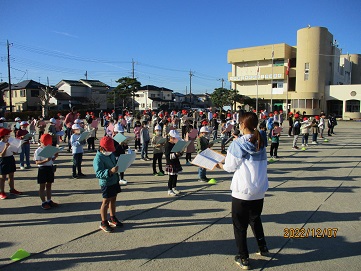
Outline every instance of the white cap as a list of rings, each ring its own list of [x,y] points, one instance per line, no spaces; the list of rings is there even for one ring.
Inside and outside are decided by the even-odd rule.
[[[73,124],[72,127],[73,130],[80,130],[81,128],[79,124]]]
[[[16,116],[15,121],[21,121],[21,120],[18,116],[17,118]]]
[[[169,132],[169,136],[174,138],[181,139],[181,138],[177,130],[172,130]]]
[[[209,133],[209,130],[207,126],[203,126],[202,128],[201,126],[200,133]]]
[[[20,126],[29,125],[27,121],[22,121],[20,124]]]
[[[49,121],[54,124],[56,123],[56,122],[55,118],[51,118]]]
[[[82,121],[79,119],[75,119],[74,123],[77,124],[81,123]]]
[[[161,131],[162,130],[160,125],[156,125],[154,129],[155,130]]]
[[[3,117],[1,117],[0,120],[5,121],[7,120]]]

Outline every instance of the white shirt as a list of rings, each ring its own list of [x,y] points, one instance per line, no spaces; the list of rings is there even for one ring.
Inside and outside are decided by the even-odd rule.
[[[39,161],[46,160],[47,158],[39,156],[39,153],[44,149],[43,147],[39,147],[34,153],[34,161]],[[51,160],[47,162],[40,165],[38,165],[38,167],[45,166],[51,166],[53,165],[53,161],[51,158]]]
[[[7,148],[7,149],[4,156],[2,157],[8,157],[14,155],[18,150],[15,146],[11,145]],[[5,146],[6,143],[2,141],[0,141],[0,152],[2,152],[4,150]]]

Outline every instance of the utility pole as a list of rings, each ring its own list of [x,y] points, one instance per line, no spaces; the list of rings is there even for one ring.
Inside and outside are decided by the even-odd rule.
[[[192,76],[194,76],[194,75],[190,69],[189,77],[190,75],[190,91],[189,89],[190,97],[190,106],[191,108],[192,98]]]
[[[14,112],[12,110],[12,96],[11,81],[10,64],[10,53],[9,49],[10,45],[8,39],[7,41],[7,48],[8,64],[8,72],[9,94],[9,100],[10,112]]]
[[[87,70],[84,75],[85,75],[86,80],[88,80],[88,75]]]
[[[47,86],[50,87],[49,82],[49,77],[47,75]]]
[[[225,82],[224,78],[218,79],[220,82],[221,80],[222,88],[224,88],[224,80]]]

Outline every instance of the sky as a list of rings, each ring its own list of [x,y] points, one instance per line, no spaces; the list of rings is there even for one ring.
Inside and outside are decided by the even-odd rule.
[[[8,82],[7,55],[7,39],[10,44],[11,80],[13,84],[29,79],[46,84],[55,85],[63,79],[74,80],[84,79],[87,71],[88,79],[101,81],[111,86],[117,86],[116,80],[122,77],[131,77],[134,64],[134,75],[142,85],[152,85],[168,88],[181,93],[189,92],[191,80],[192,93],[212,93],[215,88],[221,87],[224,78],[224,87],[229,87],[228,74],[231,70],[231,65],[227,63],[227,52],[231,49],[281,43],[296,45],[297,30],[308,26],[325,26],[337,41],[343,53],[361,53],[360,16],[361,0],[338,1],[332,0],[247,1],[241,0],[75,0],[50,1],[46,0],[0,0],[0,80]]]

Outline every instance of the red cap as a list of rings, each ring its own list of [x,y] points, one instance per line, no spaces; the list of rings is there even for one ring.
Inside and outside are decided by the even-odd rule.
[[[256,109],[253,109],[253,112],[256,113]]]
[[[213,118],[217,118],[217,114],[215,112],[213,115]]]
[[[0,137],[4,137],[5,135],[9,135],[11,132],[11,130],[5,128],[1,128],[0,131]]]
[[[274,111],[274,114],[278,114],[278,111]]]
[[[100,140],[99,146],[100,144],[100,147],[104,148],[106,151],[113,152],[115,151],[114,141],[111,137],[105,136]]]
[[[269,117],[273,117],[273,113],[269,113]]]
[[[43,134],[40,139],[40,142],[43,143],[44,146],[52,145],[52,136],[49,134]]]
[[[299,114],[296,113],[294,116],[295,118],[299,118]]]
[[[266,119],[268,117],[266,115],[262,115],[262,119]]]
[[[320,118],[317,114],[315,117],[316,120],[319,120]]]
[[[306,117],[304,117],[303,120],[304,121],[308,120],[308,118]]]
[[[289,115],[293,115],[292,111],[291,113],[290,111]]]

